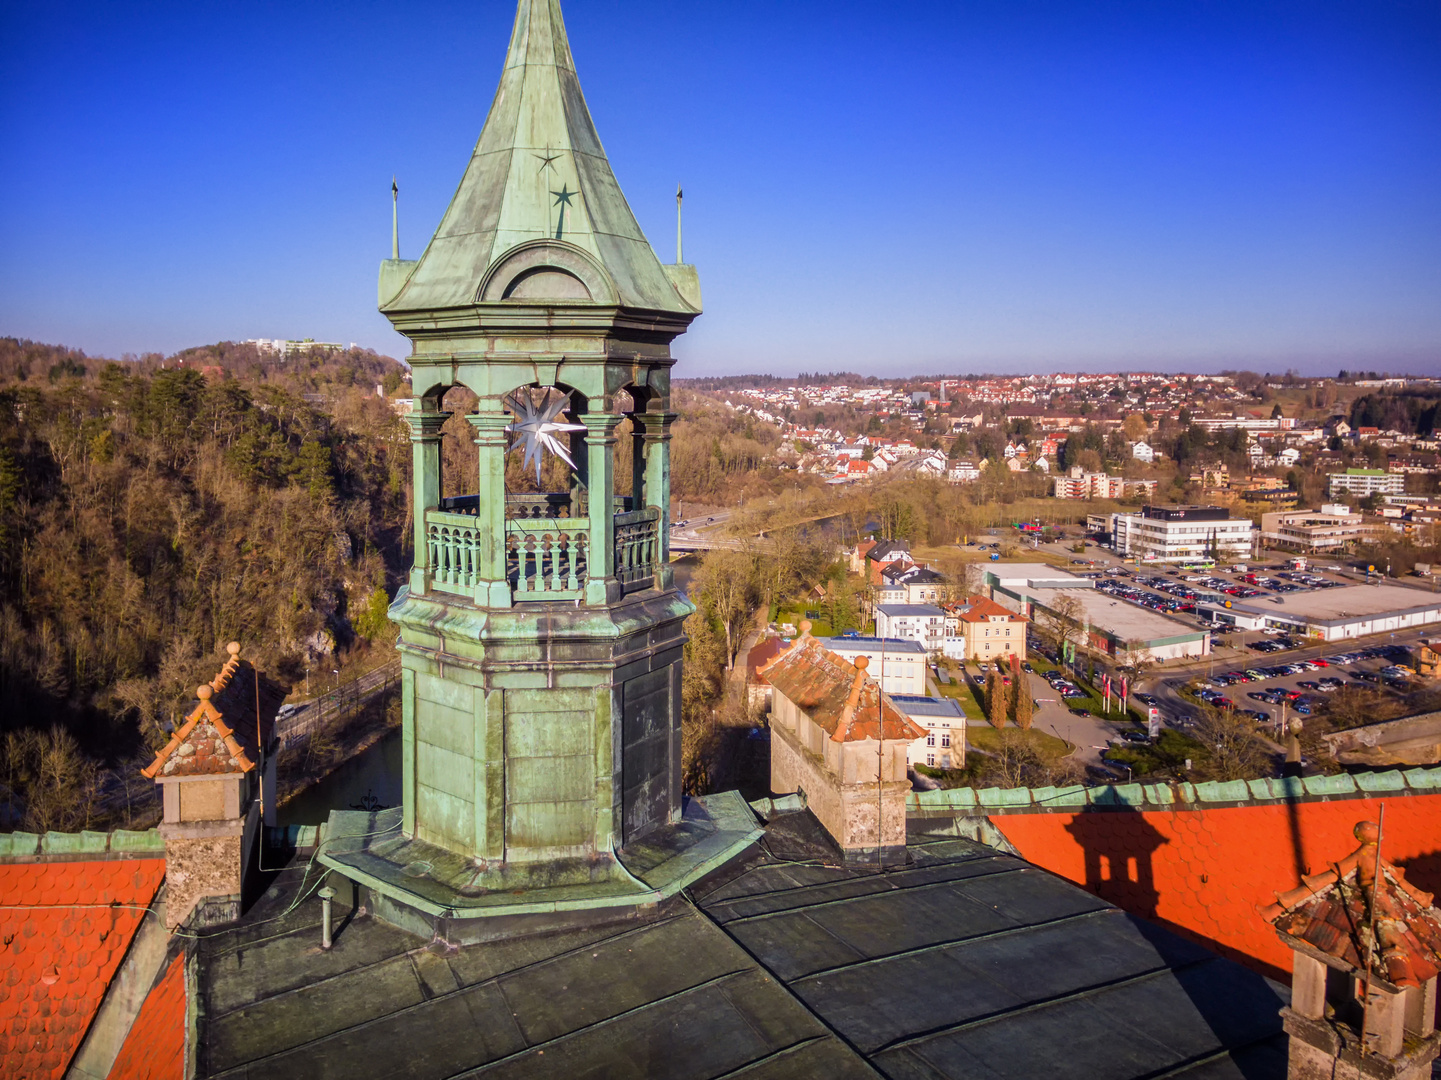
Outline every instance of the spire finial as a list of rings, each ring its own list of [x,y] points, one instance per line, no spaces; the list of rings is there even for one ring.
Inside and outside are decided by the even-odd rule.
[[[392,260],[399,260],[398,225],[398,185],[394,174],[392,180]]]
[[[677,211],[677,265],[683,264],[682,233],[682,205],[683,193],[680,183],[678,182],[676,195]]]

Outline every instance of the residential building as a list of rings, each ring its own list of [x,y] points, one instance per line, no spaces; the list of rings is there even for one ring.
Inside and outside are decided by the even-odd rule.
[[[959,603],[946,606],[948,628],[943,650],[948,657],[973,661],[994,660],[1013,654],[1025,656],[1027,618],[984,596],[974,595]]]
[[[1113,477],[1103,473],[1087,472],[1073,466],[1066,475],[1058,475],[1053,479],[1055,497],[1063,499],[1089,499],[1100,498],[1119,499],[1124,491],[1124,480],[1120,477]]]
[[[908,748],[908,764],[912,766],[923,764],[931,768],[948,769],[964,767],[966,755],[966,718],[958,701],[954,698],[890,694],[891,701],[926,733],[912,742]]]
[[[921,643],[910,639],[869,637],[865,636],[845,636],[818,639],[833,653],[849,661],[864,657],[868,660],[871,677],[877,680],[886,694],[923,695],[927,694],[927,651]]]
[[[1154,480],[1131,480],[1103,473],[1087,472],[1077,467],[1072,467],[1067,474],[1054,476],[1053,491],[1055,498],[1070,499],[1118,499],[1129,496],[1153,497],[1158,483]]]
[[[914,564],[904,567],[891,567],[882,571],[881,582],[877,592],[877,602],[883,604],[935,604],[944,599],[946,580],[944,576],[926,567]]]
[[[1251,556],[1255,529],[1250,519],[1232,519],[1228,510],[1222,507],[1146,505],[1139,514],[1119,514],[1115,516],[1113,545],[1118,553],[1149,561],[1182,562],[1204,559],[1243,559]]]
[[[1296,510],[1262,514],[1261,539],[1266,546],[1312,553],[1343,550],[1353,544],[1382,536],[1389,532],[1388,526],[1366,523],[1363,513],[1353,513],[1345,504],[1323,504],[1319,510]]]
[[[1157,455],[1157,452],[1147,443],[1143,441],[1132,443],[1130,448],[1133,459],[1147,463],[1152,463]]]
[[[1333,498],[1339,495],[1349,495],[1362,498],[1375,494],[1399,494],[1405,491],[1405,478],[1403,474],[1381,469],[1348,468],[1344,472],[1328,474],[1328,495]]]
[[[943,646],[945,615],[941,608],[933,604],[879,604],[875,616],[877,635],[883,638],[893,637],[914,641],[920,644],[929,652],[940,652]]]
[[[952,483],[961,483],[979,481],[981,474],[980,468],[976,461],[967,459],[954,461],[947,471],[947,479]]]

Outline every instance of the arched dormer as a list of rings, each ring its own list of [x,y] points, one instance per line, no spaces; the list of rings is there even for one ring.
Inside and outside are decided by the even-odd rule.
[[[612,305],[618,302],[616,289],[608,274],[590,254],[575,245],[551,239],[527,241],[508,251],[488,269],[477,292],[476,301],[482,303],[513,301],[523,303],[552,302],[573,302]]]

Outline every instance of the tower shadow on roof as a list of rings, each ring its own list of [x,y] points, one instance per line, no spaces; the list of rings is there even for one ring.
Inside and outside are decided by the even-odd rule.
[[[1155,883],[1153,861],[1156,851],[1169,841],[1138,812],[1126,810],[1109,811],[1078,814],[1066,828],[1083,850],[1085,871],[1084,888],[1120,908],[1149,919],[1155,919],[1159,896]]]

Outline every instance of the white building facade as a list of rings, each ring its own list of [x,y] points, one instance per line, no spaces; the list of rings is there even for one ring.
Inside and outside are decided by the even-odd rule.
[[[1176,507],[1145,506],[1139,514],[1119,514],[1115,516],[1113,545],[1117,553],[1147,561],[1182,562],[1216,559],[1243,560],[1251,557],[1254,545],[1255,527],[1249,519],[1234,519],[1225,508],[1184,506]]]

